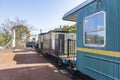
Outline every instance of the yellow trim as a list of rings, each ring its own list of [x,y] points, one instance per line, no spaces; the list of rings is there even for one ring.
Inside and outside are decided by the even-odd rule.
[[[120,57],[120,52],[111,51],[101,50],[94,49],[84,48],[77,48],[77,51],[79,51],[91,53],[103,55],[116,57]]]

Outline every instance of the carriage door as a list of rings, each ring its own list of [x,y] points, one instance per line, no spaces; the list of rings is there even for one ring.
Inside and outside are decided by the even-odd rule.
[[[76,53],[76,40],[74,40],[68,39],[67,42],[67,57],[70,58],[68,57],[73,58],[74,58]]]
[[[59,34],[59,40],[58,38],[59,42],[59,54],[63,54],[64,52],[64,34]]]

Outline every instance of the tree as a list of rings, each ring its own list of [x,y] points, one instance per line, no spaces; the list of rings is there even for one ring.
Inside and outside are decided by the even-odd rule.
[[[0,30],[1,34],[0,32],[0,46],[4,46],[11,38],[12,40],[11,28],[10,30],[11,27],[9,23],[11,23],[8,18],[7,18],[3,24],[1,25]]]
[[[11,38],[12,40],[12,30],[14,29],[16,33],[16,47],[19,48],[21,47],[21,43],[24,43],[25,46],[26,41],[29,39],[30,35],[30,29],[26,23],[26,21],[24,20],[20,20],[19,18],[15,18],[14,21],[12,21],[7,18],[2,25],[1,29],[0,27],[1,32],[0,35],[1,33],[0,37],[2,37],[2,39],[0,39],[0,45],[4,43],[7,43]]]
[[[76,25],[74,24],[75,25],[71,25],[69,28],[69,32],[77,33],[76,32]]]
[[[27,27],[27,26],[20,24],[19,24],[15,26],[11,29],[14,29],[16,34],[16,46],[19,48],[23,47],[23,44],[24,46],[27,40],[28,40],[30,36],[30,32],[28,28]],[[22,43],[22,44],[21,45],[21,43]]]
[[[64,25],[64,26],[59,28],[55,28],[54,31],[68,31],[74,33],[76,33],[76,25],[75,24],[70,26],[68,25]]]

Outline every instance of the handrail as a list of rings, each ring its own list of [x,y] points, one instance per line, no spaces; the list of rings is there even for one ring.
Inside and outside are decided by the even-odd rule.
[[[0,46],[0,50],[3,50],[7,48],[10,43],[12,43],[12,47],[14,50],[15,46],[15,30],[12,30],[12,34],[13,34],[12,38],[8,43],[7,41],[6,45],[2,46]]]
[[[7,43],[5,44],[7,45],[1,46],[0,45],[0,50],[3,50],[7,48],[9,44],[13,42],[13,39],[12,39]]]

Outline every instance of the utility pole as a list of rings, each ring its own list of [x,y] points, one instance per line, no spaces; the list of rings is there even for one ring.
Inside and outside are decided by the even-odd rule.
[[[42,33],[42,29],[40,29],[40,35]]]
[[[60,24],[60,31],[62,31],[62,28]]]

